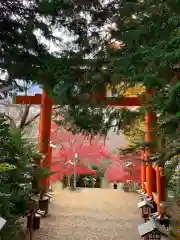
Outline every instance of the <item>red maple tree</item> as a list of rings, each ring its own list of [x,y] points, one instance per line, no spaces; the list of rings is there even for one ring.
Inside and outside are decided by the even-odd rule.
[[[114,154],[112,155],[110,155],[110,156],[112,163],[105,173],[105,177],[111,182],[125,182],[129,180],[135,182],[139,182],[140,179],[141,163],[138,156],[134,156],[133,154],[120,155]]]
[[[89,138],[86,136],[79,134],[75,135],[61,127],[57,127],[57,125],[52,121],[51,132],[51,142],[56,145],[56,150],[52,160],[52,171],[56,171],[56,174],[52,175],[52,180],[57,180],[67,173],[67,169],[72,170],[73,165],[73,161],[76,153],[78,160],[78,165],[83,169],[84,165],[88,165],[89,163],[98,165],[103,158],[111,159],[111,166],[106,169],[105,176],[109,182],[113,182],[117,181],[124,182],[130,180],[137,183],[140,179],[140,175],[141,163],[138,159],[138,156],[131,154],[122,155],[112,154],[112,155],[107,152],[104,142],[100,137]],[[80,173],[82,171],[79,169]]]
[[[90,163],[96,164],[97,165],[103,157],[108,157],[108,153],[106,152],[104,143],[100,137],[97,137],[89,138],[86,136],[79,134],[75,135],[72,133],[67,131],[63,128],[61,127],[57,127],[57,125],[53,122],[52,121],[51,132],[51,142],[56,145],[56,150],[54,155],[52,159],[52,165],[51,170],[56,172],[57,173],[52,175],[52,180],[56,180],[62,177],[69,168],[69,171],[73,170],[72,169],[73,161],[75,157],[77,154],[79,171],[81,172],[82,169],[84,169],[84,172],[88,172],[86,167],[86,171],[84,165],[88,165]]]

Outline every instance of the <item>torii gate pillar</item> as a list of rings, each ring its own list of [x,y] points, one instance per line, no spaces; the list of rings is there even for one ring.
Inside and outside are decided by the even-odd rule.
[[[41,100],[41,110],[40,114],[39,133],[38,148],[40,153],[41,153],[46,156],[45,157],[42,161],[41,164],[41,166],[45,167],[49,167],[51,159],[51,153],[52,155],[50,148],[50,142],[51,126],[52,108],[52,101],[48,96],[44,90],[42,91]],[[42,185],[43,189],[47,189],[47,188],[49,184],[48,178],[47,178],[42,181]]]
[[[152,163],[148,161],[149,154],[151,154],[154,150],[155,149],[151,146],[149,146],[146,151],[145,156],[145,161],[147,161],[146,168],[146,187],[147,193],[149,197],[152,197],[153,192],[156,192],[156,174],[154,168],[152,167]],[[155,127],[156,121],[156,113],[154,112],[146,112],[145,119],[145,123],[146,131],[145,138],[146,142],[149,142],[154,144],[155,146],[155,133],[153,127]]]
[[[146,188],[145,184],[146,180],[146,167],[145,154],[144,150],[142,150],[141,155],[141,187],[143,192],[146,192]]]
[[[49,98],[44,89],[43,89],[41,94],[37,94],[33,96],[16,96],[15,101],[16,104],[24,104],[39,105],[41,106],[40,117],[39,129],[38,148],[39,152],[46,156],[46,157],[37,164],[41,165],[43,167],[50,167],[51,163],[52,154],[52,150],[50,147],[50,143],[51,125],[52,109],[53,99]],[[47,190],[49,183],[48,177],[47,179],[43,179],[41,186],[44,190]]]

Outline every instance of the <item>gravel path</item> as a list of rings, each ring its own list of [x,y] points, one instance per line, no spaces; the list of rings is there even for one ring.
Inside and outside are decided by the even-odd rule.
[[[109,189],[80,189],[76,192],[70,192],[69,190],[65,190],[57,192],[54,199],[50,205],[50,216],[41,220],[41,226],[40,230],[36,231],[34,235],[34,240],[139,240],[140,238],[137,232],[137,226],[140,222],[140,214],[137,208],[138,196],[133,193],[125,193],[117,190]]]

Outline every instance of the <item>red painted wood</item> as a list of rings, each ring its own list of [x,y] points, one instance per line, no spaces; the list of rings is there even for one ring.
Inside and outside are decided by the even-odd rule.
[[[104,93],[101,93],[94,95],[90,97],[90,102],[92,99],[92,103],[94,101],[99,101],[104,103],[106,107],[107,106],[141,106],[142,104],[141,98],[139,97],[132,97],[114,98],[108,98],[104,96]],[[41,95],[39,94],[32,96],[16,96],[16,104],[23,104],[40,105],[41,103]]]
[[[164,176],[161,176],[160,171],[160,167],[158,166],[156,166],[156,178],[157,194],[157,199],[156,204],[157,202],[158,215],[161,215],[161,210],[160,203],[163,201],[165,201],[165,188],[164,183],[165,185],[165,180]]]
[[[146,188],[145,189],[146,175],[146,170],[145,159],[145,155],[144,151],[142,151],[141,156],[141,162],[142,160],[141,165],[141,183],[142,191],[145,192]]]
[[[137,107],[142,105],[141,99],[138,97],[125,97],[123,98],[118,99],[118,98],[113,99],[109,98],[105,98],[105,105],[108,106],[123,106],[121,107],[129,106],[134,107],[138,106]]]
[[[53,149],[50,145],[49,143],[48,155],[47,158],[47,166],[49,170],[51,169],[52,159],[52,155]],[[51,180],[49,176],[47,179],[46,177],[45,184],[49,189],[51,185]]]
[[[49,149],[50,143],[51,125],[52,106],[52,101],[47,95],[43,89],[43,92],[41,98],[41,110],[40,117],[39,136],[39,145],[38,143],[39,152],[45,155],[45,157],[42,161],[41,165],[44,167],[50,166],[49,165]],[[43,188],[45,189],[48,187],[48,183],[47,179],[44,179],[44,181],[42,181]]]
[[[36,94],[38,95],[30,96],[16,96],[15,100],[15,104],[27,104],[36,105],[40,105],[41,103],[41,94]]]
[[[147,186],[146,184],[147,193],[149,197],[152,197],[152,163],[148,163],[146,167],[146,180]],[[150,132],[151,127],[150,123],[151,119],[151,113],[147,112],[145,116],[145,122],[146,132],[145,139],[147,142],[151,141],[151,130]],[[146,160],[148,160],[148,155],[150,154],[150,150],[149,147],[146,151]]]

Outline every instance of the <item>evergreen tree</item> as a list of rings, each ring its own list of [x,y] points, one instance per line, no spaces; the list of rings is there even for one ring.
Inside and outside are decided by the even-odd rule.
[[[27,4],[21,1],[2,1],[1,6],[2,21],[1,38],[1,71],[7,71],[8,76],[4,84],[12,83],[13,80],[20,79],[27,81],[31,80],[41,83],[60,103],[69,105],[68,112],[68,116],[74,116],[74,125],[82,125],[82,129],[84,128],[83,121],[84,115],[89,118],[89,126],[85,130],[96,128],[95,132],[97,132],[97,122],[99,122],[99,129],[104,123],[104,119],[102,116],[112,113],[110,119],[120,117],[112,111],[102,111],[103,104],[101,104],[97,110],[93,111],[91,107],[84,104],[87,97],[92,93],[103,91],[108,83],[113,85],[121,83],[133,85],[138,82],[142,83],[148,88],[156,88],[157,93],[156,100],[154,104],[158,109],[162,109],[162,104],[169,94],[169,91],[176,80],[172,80],[174,75],[174,67],[178,62],[178,26],[179,22],[178,13],[178,2],[165,1],[120,1],[114,0],[110,2],[94,0],[92,1],[61,1],[63,0],[49,1],[45,0],[41,1],[30,0]],[[58,54],[54,55],[50,54],[46,45],[39,40],[37,36],[38,30],[45,39],[61,42],[60,38],[53,36],[53,31],[55,27],[61,31],[63,27],[73,39],[67,49],[62,49]],[[119,41],[119,49],[112,49],[112,41]],[[78,102],[79,106],[74,106]]]
[[[132,147],[132,148],[137,146],[138,145],[143,143],[145,138],[145,128],[144,117],[144,113],[141,117],[137,118],[134,119],[130,125],[126,125],[126,126],[123,131],[123,132],[125,135],[125,136],[130,143],[130,146],[127,147]]]
[[[48,50],[48,45],[44,44],[47,40],[54,43],[56,46],[60,46],[62,42],[62,38],[54,35],[54,30],[57,30],[63,33],[64,32],[73,37],[72,44],[71,44],[74,49],[78,46],[82,53],[77,54],[76,59],[79,63],[79,55],[83,56],[88,53],[89,55],[94,48],[97,49],[98,45],[94,43],[95,39],[101,38],[97,32],[97,28],[93,30],[93,27],[97,25],[101,27],[102,23],[101,16],[105,17],[101,3],[97,0],[89,1],[71,1],[55,0],[51,1],[45,0],[40,1],[32,0],[27,2],[18,0],[13,2],[9,0],[2,0],[0,5],[1,19],[0,39],[1,49],[1,59],[0,68],[1,72],[6,73],[6,78],[1,80],[1,86],[6,86],[13,83],[17,86],[19,80],[38,82],[51,88],[57,84],[56,74],[51,70],[50,72],[48,65],[49,63],[57,69],[60,66],[62,70],[66,71],[67,66],[66,59],[63,58],[63,54],[53,55],[50,48]],[[89,24],[88,18],[93,18],[90,23]],[[62,79],[58,78],[58,82],[62,82]],[[68,51],[68,56],[71,55],[71,51]],[[69,45],[66,49],[71,49]],[[63,49],[59,49],[62,54]],[[93,21],[97,24],[91,24]],[[106,16],[108,13],[106,10]]]
[[[86,41],[80,38],[80,32],[76,34],[79,41],[73,41],[77,48],[74,50],[64,51],[62,65],[60,68],[56,68],[53,63],[48,65],[50,71],[54,70],[56,73],[57,82],[52,90],[57,99],[62,105],[67,105],[64,109],[66,116],[70,120],[71,124],[78,125],[80,128],[91,131],[94,127],[96,133],[101,128],[106,128],[112,125],[111,122],[118,119],[121,114],[122,110],[102,109],[104,107],[103,103],[96,102],[88,105],[86,101],[88,96],[92,93],[103,92],[108,83],[112,85],[119,84],[126,86],[133,86],[138,83],[142,83],[147,89],[154,88],[157,94],[153,97],[153,107],[162,114],[162,110],[166,108],[164,103],[168,103],[172,89],[178,80],[174,77],[175,71],[179,68],[174,69],[179,60],[177,43],[178,41],[178,33],[177,31],[179,22],[178,17],[178,2],[171,3],[170,1],[117,1],[115,0],[108,4],[100,4],[97,9],[93,0],[91,6],[94,6],[94,11],[86,11],[82,2],[81,10],[85,14],[89,17],[85,25],[85,19],[79,18],[78,26],[84,29],[83,33],[86,37]],[[104,29],[111,24],[106,35],[102,37],[98,29],[98,25]],[[119,42],[119,48],[114,50],[112,42]],[[104,118],[109,116],[110,124],[105,124]],[[173,106],[177,106],[176,112],[178,111],[179,105],[177,101],[177,91],[176,94],[176,102]],[[84,118],[89,118],[85,128],[84,122]],[[67,22],[67,26],[71,29],[71,22]],[[75,29],[72,29],[72,33],[75,33]],[[98,107],[94,112],[94,106]],[[77,9],[79,4],[75,1],[77,5]],[[93,42],[91,37],[93,33]],[[92,48],[92,42],[94,47]]]
[[[7,220],[6,224],[0,233],[0,240],[15,239],[20,239],[20,223],[19,221],[20,217],[24,216],[26,212],[32,192],[32,188],[31,183],[33,171],[30,165],[33,158],[33,149],[31,145],[23,141],[21,137],[21,133],[17,131],[11,130],[10,126],[6,123],[5,119],[0,118],[0,148],[1,152],[0,165],[0,216]]]

